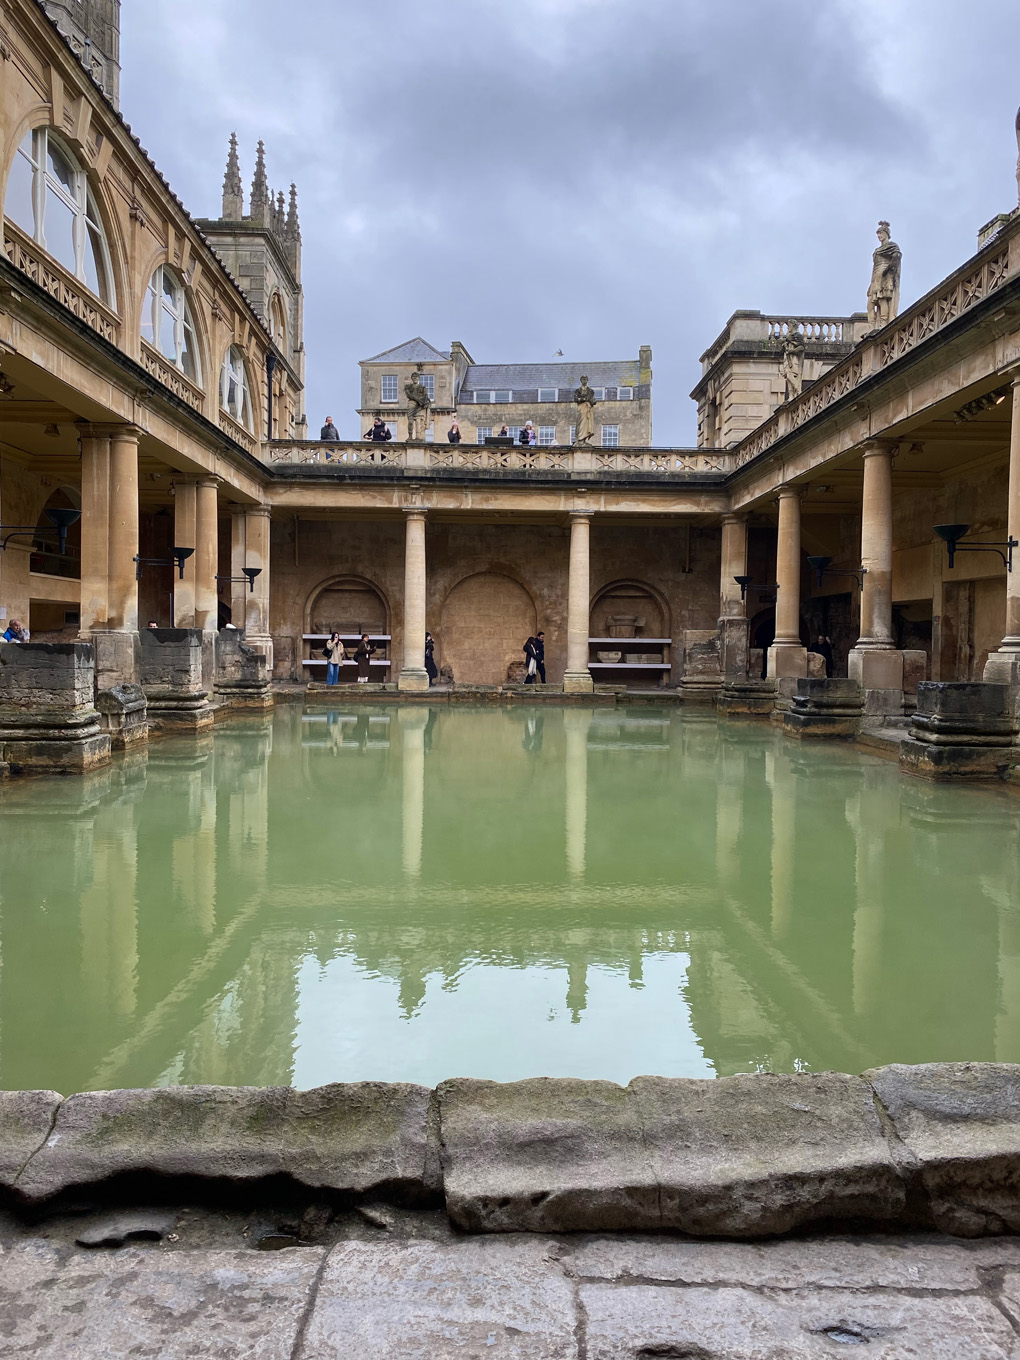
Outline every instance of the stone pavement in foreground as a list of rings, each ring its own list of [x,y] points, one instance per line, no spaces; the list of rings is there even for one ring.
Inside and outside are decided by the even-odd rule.
[[[215,1357],[219,1360],[448,1360],[776,1360],[860,1356],[868,1360],[1020,1360],[1020,1238],[965,1240],[934,1237],[820,1237],[752,1244],[628,1236],[397,1237],[380,1230],[371,1236],[270,1252],[241,1247],[186,1246],[186,1232],[152,1244],[88,1250],[44,1234],[8,1239],[0,1257],[0,1356],[71,1359]]]

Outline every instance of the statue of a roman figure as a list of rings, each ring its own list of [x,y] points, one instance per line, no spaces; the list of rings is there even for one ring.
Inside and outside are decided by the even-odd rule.
[[[877,230],[879,244],[873,253],[873,272],[868,291],[868,316],[870,327],[876,329],[883,327],[898,314],[901,264],[902,254],[898,246],[890,238],[890,224],[886,221],[880,221]]]
[[[581,375],[581,386],[575,389],[574,398],[577,408],[575,435],[574,441],[575,445],[588,444],[593,440],[595,431],[594,410],[597,400],[594,392],[588,384],[588,375]]]
[[[786,382],[786,400],[790,400],[800,395],[803,387],[803,373],[805,353],[805,341],[797,321],[791,319],[787,324],[787,332],[782,341],[782,356],[780,366],[780,371]]]
[[[431,402],[426,388],[421,380],[421,374],[415,371],[404,389],[408,402],[408,442],[424,442]]]

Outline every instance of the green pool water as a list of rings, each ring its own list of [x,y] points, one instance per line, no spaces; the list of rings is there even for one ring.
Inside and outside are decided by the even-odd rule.
[[[73,1090],[174,1083],[313,1084],[370,1078],[431,1083],[455,1074],[507,1080],[538,1074],[628,1079],[643,1072],[696,1077],[762,1070],[861,1070],[876,1063],[960,1059],[1020,1061],[1020,800],[1004,792],[935,787],[900,776],[895,765],[836,745],[786,742],[766,724],[728,723],[682,709],[362,707],[280,708],[270,720],[233,718],[205,737],[166,740],[85,780],[52,778],[10,783],[0,793],[0,1086]]]

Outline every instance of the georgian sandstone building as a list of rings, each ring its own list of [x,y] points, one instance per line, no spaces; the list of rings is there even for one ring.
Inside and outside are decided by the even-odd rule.
[[[410,692],[425,687],[421,642],[428,627],[458,684],[503,684],[527,634],[545,629],[549,682],[580,693],[605,680],[722,698],[735,708],[790,703],[790,686],[812,668],[805,645],[819,630],[834,639],[837,672],[859,679],[873,709],[909,712],[919,679],[1019,681],[1020,555],[993,546],[1020,537],[1020,210],[1008,210],[984,230],[978,251],[881,329],[865,335],[862,318],[735,316],[703,360],[697,449],[650,448],[650,351],[604,375],[588,365],[592,384],[605,388],[595,424],[619,425],[619,441],[572,447],[563,392],[580,374],[476,365],[461,344],[439,352],[418,339],[363,364],[362,419],[384,406],[382,378],[406,379],[417,365],[434,378],[434,442],[395,443],[304,439],[300,242],[295,195],[271,197],[261,149],[247,206],[232,146],[219,219],[192,219],[118,115],[113,0],[4,0],[1,29],[3,252],[0,262],[0,520],[21,528],[0,552],[0,608],[43,638],[76,639],[73,708],[91,723],[96,699],[113,740],[125,740],[121,686],[141,685],[131,721],[207,722],[205,695],[237,659],[236,639],[218,630],[227,620],[244,629],[248,693],[259,689],[257,656],[279,680],[317,677],[321,634],[334,626],[379,637],[378,674]],[[535,449],[479,446],[477,431],[524,418],[557,431]],[[802,391],[791,396],[782,356],[791,325],[803,354]],[[48,511],[81,510],[61,554]],[[952,567],[936,525],[968,526]],[[466,442],[446,445],[444,421],[456,410]],[[147,622],[191,632],[148,635]],[[807,558],[829,558],[822,577]]]

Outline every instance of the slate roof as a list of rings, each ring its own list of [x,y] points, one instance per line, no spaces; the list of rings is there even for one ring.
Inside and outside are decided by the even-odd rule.
[[[477,390],[504,389],[523,391],[534,391],[540,388],[573,389],[580,385],[581,373],[587,373],[591,387],[639,386],[640,362],[636,359],[618,361],[556,362],[537,364],[513,364],[471,365],[467,369],[460,388],[461,393]]]
[[[448,361],[451,353],[439,351],[421,337],[416,337],[394,348],[384,351],[361,363],[373,363],[384,359],[395,363],[414,363]]]

